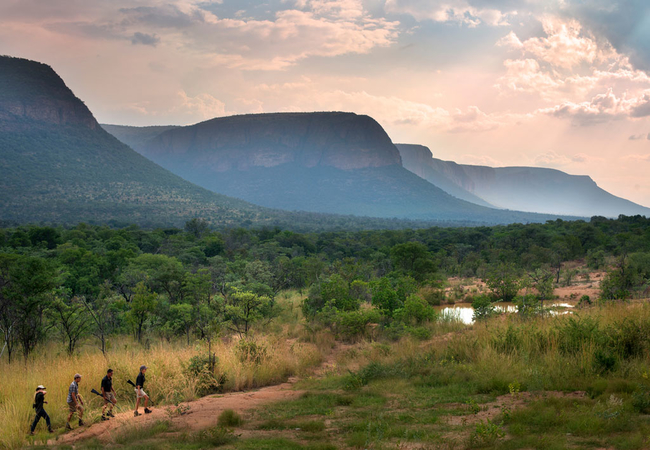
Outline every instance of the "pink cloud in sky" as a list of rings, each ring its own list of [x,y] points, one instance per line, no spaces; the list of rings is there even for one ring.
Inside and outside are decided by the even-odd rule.
[[[592,175],[602,187],[650,206],[650,189],[643,186],[650,141],[650,78],[644,68],[650,67],[644,46],[630,47],[631,38],[622,43],[617,39],[637,23],[638,10],[625,15],[628,4],[616,2],[615,9],[598,9],[596,0],[506,2],[499,0],[282,0],[274,2],[171,0],[69,0],[58,2],[35,0],[5,0],[0,3],[0,52],[50,63],[102,121],[136,125],[193,123],[217,116],[253,112],[335,110],[351,111],[376,117],[395,141],[427,144],[439,158],[499,165],[536,165],[560,167],[568,172]],[[621,21],[608,20],[611,14],[623,14]]]

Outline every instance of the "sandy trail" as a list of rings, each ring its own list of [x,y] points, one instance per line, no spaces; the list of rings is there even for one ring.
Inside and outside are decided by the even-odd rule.
[[[154,408],[151,414],[134,417],[132,411],[118,414],[111,420],[77,428],[70,432],[48,441],[49,445],[70,445],[88,439],[98,439],[103,442],[110,442],[116,436],[133,426],[140,427],[150,425],[158,421],[166,420],[171,422],[173,428],[191,431],[201,430],[216,424],[219,414],[226,409],[231,409],[241,414],[267,403],[297,398],[302,392],[292,388],[299,378],[290,378],[286,383],[262,388],[252,391],[233,392],[220,395],[212,395],[181,404],[190,408],[187,412],[181,415],[170,413],[177,408],[173,406],[163,406]]]
[[[225,409],[230,409],[242,414],[268,403],[298,398],[304,391],[294,390],[294,385],[299,381],[299,377],[291,377],[284,383],[252,390],[209,395],[194,401],[181,403],[182,406],[189,406],[188,411],[181,415],[175,413],[176,406],[168,405],[153,408],[151,414],[143,414],[134,418],[132,410],[118,414],[110,420],[78,428],[48,441],[48,445],[72,445],[88,439],[97,439],[103,442],[110,442],[117,436],[134,426],[139,427],[148,426],[160,421],[169,421],[174,429],[180,429],[184,431],[199,431],[215,425],[219,416]],[[348,345],[338,345],[318,367],[314,369],[313,376],[320,376],[336,367],[336,356]]]

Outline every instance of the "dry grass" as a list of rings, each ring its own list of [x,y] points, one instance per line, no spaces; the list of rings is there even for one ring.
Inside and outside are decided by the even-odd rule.
[[[114,385],[118,394],[117,411],[134,408],[134,397],[132,387],[126,383],[127,379],[135,380],[140,365],[145,364],[149,367],[145,389],[157,404],[171,404],[197,398],[199,380],[185,369],[192,356],[207,356],[207,344],[198,341],[190,346],[162,341],[145,348],[128,338],[112,340],[112,347],[105,357],[91,345],[84,346],[77,356],[67,356],[61,343],[51,342],[44,346],[26,362],[18,359],[10,365],[4,360],[0,365],[0,448],[16,448],[24,445],[33,415],[33,394],[37,385],[42,384],[47,387],[46,410],[51,417],[54,428],[63,428],[67,414],[66,395],[74,374],[79,372],[83,377],[79,388],[87,406],[87,421],[99,420],[102,399],[90,393],[91,387],[100,390],[100,382],[109,367],[114,370]],[[235,391],[281,383],[291,376],[304,374],[307,369],[319,365],[323,359],[323,352],[329,352],[329,341],[319,345],[320,338],[314,337],[313,342],[299,342],[294,336],[300,333],[298,324],[302,317],[296,305],[302,297],[296,293],[289,293],[280,297],[281,315],[249,339],[263,348],[265,356],[258,363],[241,357],[237,337],[214,341],[211,348],[218,358],[217,375],[225,375],[224,391]],[[45,430],[44,424],[38,424],[37,433]]]

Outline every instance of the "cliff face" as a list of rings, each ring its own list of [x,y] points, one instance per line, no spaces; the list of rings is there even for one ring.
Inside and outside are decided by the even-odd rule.
[[[410,171],[421,177],[453,196],[483,206],[492,206],[491,204],[478,196],[474,194],[475,187],[473,181],[465,172],[461,166],[453,162],[444,161],[434,158],[430,149],[422,145],[402,144],[395,144],[401,155],[404,167]]]
[[[230,170],[248,170],[254,167],[273,167],[289,163],[309,168],[316,167],[332,167],[345,170],[401,165],[401,159],[399,153],[382,127],[372,118],[351,113],[284,113],[234,116],[214,119],[191,126],[168,130],[138,148],[147,156],[166,159],[181,158],[185,161],[191,160],[196,167],[208,168],[216,172],[224,172]]]
[[[6,130],[23,128],[27,126],[26,121],[38,122],[49,125],[81,125],[94,130],[98,125],[92,114],[83,102],[76,97],[52,68],[47,65],[19,58],[5,57],[0,57],[0,116],[1,126]]]
[[[478,204],[488,204],[504,209],[553,214],[559,214],[588,217],[596,215],[615,217],[621,214],[650,216],[650,209],[613,195],[602,189],[589,177],[572,175],[554,169],[531,167],[504,167],[496,168],[485,166],[461,165],[454,162],[433,158],[429,149],[423,146],[397,144],[405,167],[454,196]]]

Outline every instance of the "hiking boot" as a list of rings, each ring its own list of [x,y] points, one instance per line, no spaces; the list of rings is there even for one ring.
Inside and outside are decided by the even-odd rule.
[[[109,411],[106,415],[111,418],[114,418],[115,417],[112,412],[113,411]]]
[[[80,418],[78,422],[79,426],[83,426],[84,424],[84,423]]]
[[[30,431],[29,434],[30,436],[34,436],[35,434],[35,432],[34,431]]]
[[[72,428],[69,422],[67,422],[65,426],[65,429],[68,430],[72,430]]]
[[[54,433],[54,430],[51,428],[49,428],[48,431],[50,433]]]
[[[102,417],[101,415],[101,421],[106,421],[110,419],[108,417],[103,415]]]
[[[136,417],[140,415],[140,414],[137,410],[135,411],[134,412],[134,417]]]
[[[145,414],[150,414],[152,411],[150,409],[146,408],[144,410]]]

